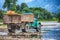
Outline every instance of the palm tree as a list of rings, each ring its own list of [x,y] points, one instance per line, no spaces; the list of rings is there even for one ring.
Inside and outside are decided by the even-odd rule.
[[[4,5],[3,3],[3,8],[7,8],[7,10],[11,10],[13,6],[14,8],[16,5],[17,0],[5,0]]]

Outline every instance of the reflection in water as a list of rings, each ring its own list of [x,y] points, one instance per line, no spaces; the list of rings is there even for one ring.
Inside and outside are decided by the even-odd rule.
[[[56,27],[52,26],[46,27],[45,26],[41,28],[42,36],[42,40],[60,40],[60,29],[57,25]]]

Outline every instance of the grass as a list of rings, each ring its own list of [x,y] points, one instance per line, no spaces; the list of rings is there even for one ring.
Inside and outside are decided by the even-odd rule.
[[[0,25],[1,26],[5,26],[7,25],[1,24]]]
[[[53,21],[58,21],[58,19],[56,18],[52,18],[54,19],[44,20],[46,19],[40,20],[38,21],[42,22]]]
[[[0,28],[7,28],[7,26],[3,24],[0,24]]]
[[[2,24],[0,24],[0,28],[6,28],[6,25]],[[0,23],[4,22],[2,21],[4,20],[0,19]]]
[[[0,22],[3,22],[2,18],[1,20],[0,18]]]

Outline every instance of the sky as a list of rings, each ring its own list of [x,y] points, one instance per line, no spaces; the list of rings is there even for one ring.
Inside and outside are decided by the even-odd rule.
[[[17,3],[17,4],[21,5],[20,4],[24,2],[25,3],[30,7],[40,7],[44,8],[49,11],[52,12],[60,12],[60,0],[18,0]],[[2,6],[3,5],[5,0],[0,0],[0,9],[3,9]],[[5,10],[6,10],[6,9],[5,8]]]

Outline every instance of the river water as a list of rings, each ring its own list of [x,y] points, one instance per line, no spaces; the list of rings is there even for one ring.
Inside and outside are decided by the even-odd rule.
[[[48,25],[49,24],[50,25],[51,24],[55,24],[52,26],[42,26],[41,28],[41,32],[42,36],[41,39],[44,40],[60,40],[60,23],[44,23]]]
[[[60,23],[54,22],[42,22],[42,25],[45,24],[45,26],[42,26],[41,29],[41,35],[42,33],[41,39],[44,40],[60,40]],[[6,32],[0,32],[0,35],[8,35],[8,33]]]

